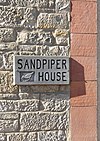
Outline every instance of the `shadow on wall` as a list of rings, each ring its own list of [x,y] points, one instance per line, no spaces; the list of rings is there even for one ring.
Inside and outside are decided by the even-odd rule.
[[[85,82],[86,84],[84,73],[84,67],[82,65],[72,58],[70,58],[70,77],[71,91],[71,97],[75,97],[79,96],[86,95],[86,91]]]

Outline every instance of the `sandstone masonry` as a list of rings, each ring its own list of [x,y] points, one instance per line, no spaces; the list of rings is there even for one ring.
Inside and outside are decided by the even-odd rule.
[[[30,55],[37,56],[35,55],[44,56],[69,56],[69,50],[70,46],[69,37],[70,7],[69,0],[8,0],[0,0],[0,141],[70,141],[69,124],[69,97],[70,99],[69,90],[69,86],[52,85],[42,86],[13,86],[13,55]]]

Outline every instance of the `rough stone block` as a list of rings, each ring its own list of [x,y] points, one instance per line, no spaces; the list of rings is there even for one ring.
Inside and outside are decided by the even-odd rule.
[[[64,110],[68,109],[69,105],[69,95],[67,94],[41,94],[40,101],[41,99],[42,107],[40,105],[40,108],[43,108],[44,111],[57,111],[55,112],[66,111]]]
[[[26,0],[28,1],[24,0],[11,0],[8,2],[12,5],[15,5],[21,7],[30,7],[28,6],[32,7],[36,7],[38,3],[37,4],[38,0]]]
[[[2,57],[1,55],[2,59],[1,57],[2,62],[1,65],[1,69],[12,70],[13,66],[13,55],[16,54],[16,51],[11,51],[7,52],[2,52]]]
[[[49,0],[41,0],[43,1],[39,0],[38,3],[38,7],[44,8],[49,7]]]
[[[43,1],[39,0],[26,0],[28,1],[24,0],[10,0],[9,3],[10,4],[13,6],[24,7],[36,7],[40,9],[38,10],[48,8],[54,8],[55,4],[55,1],[53,0],[41,0]],[[2,4],[4,3],[5,5],[5,2],[3,2],[7,0],[1,0]]]
[[[44,130],[53,130],[62,129],[64,130],[68,128],[69,124],[69,115],[68,113],[70,112],[66,113],[49,113],[38,112],[34,113],[22,113],[21,116],[20,124],[21,126],[21,131],[29,131]]]
[[[15,101],[7,100],[9,101],[3,100],[1,100],[0,103],[0,112],[6,112],[17,111],[18,107],[18,103]]]
[[[0,141],[7,141],[7,135],[3,134],[0,133]]]
[[[16,133],[8,134],[8,139],[7,137],[8,141],[37,141],[37,138],[36,133],[30,132],[32,133]]]
[[[0,51],[4,51],[1,53],[3,54],[3,52],[11,51],[14,51],[15,50],[16,52],[17,48],[17,44],[15,42],[12,42],[8,43],[0,43]]]
[[[7,132],[10,133],[8,132],[18,131],[18,120],[0,120],[0,132],[2,133]]]
[[[87,1],[89,2],[79,1],[72,1],[72,10],[71,15],[72,19],[71,24],[71,32],[74,33],[97,33],[97,16],[95,15],[97,15],[96,11],[97,13],[97,3],[95,2],[91,2]]]
[[[47,131],[42,131],[38,133],[38,141],[66,141],[66,133],[64,131],[60,130],[56,131],[49,131],[45,132]]]
[[[43,46],[42,49],[42,55],[47,56],[45,55],[50,56],[57,56],[59,51],[58,48],[58,46]]]
[[[0,113],[0,120],[14,120],[19,118],[19,114],[15,113]]]
[[[69,51],[70,47],[68,46],[59,46],[58,49],[58,55],[63,56],[69,56]]]
[[[45,46],[39,45],[41,46],[37,45],[21,45],[18,47],[20,51],[18,52],[21,53],[23,55],[35,55],[33,56],[38,55],[47,56],[45,55],[50,56],[52,55],[53,56],[59,56],[57,55],[62,56],[68,56],[69,54],[69,46],[53,46],[43,45]],[[2,53],[1,54],[2,56]]]
[[[43,45],[52,45],[53,41],[53,34],[52,36],[51,32],[36,31],[29,32],[27,31],[23,31],[19,33],[18,37],[17,42],[21,44],[29,44],[38,45],[36,44]]]
[[[55,8],[55,0],[49,0],[49,8]]]
[[[5,28],[0,28],[0,42],[12,42],[16,40],[16,36],[17,36],[15,31],[13,29]]]
[[[39,100],[39,94],[38,93],[36,94],[32,93],[34,94],[30,93],[19,93],[19,94],[20,99],[34,99]]]
[[[95,56],[96,56],[96,46],[97,42],[96,44],[97,41],[96,36],[98,35],[94,34],[72,34],[71,37],[71,56],[92,56],[90,57]]]
[[[25,8],[11,7],[0,7],[0,27],[19,27],[30,28],[34,28],[36,23],[36,14],[37,16],[36,8],[31,8],[33,9],[29,8]]]
[[[13,79],[12,72],[6,71],[1,71],[0,74],[0,93],[14,93],[12,94],[17,93],[18,93],[18,86],[14,86],[13,83]]]
[[[24,100],[22,101],[18,101],[18,111],[24,112],[31,111],[35,111],[39,110],[39,101],[37,100]]]
[[[18,95],[16,94],[0,94],[0,100],[15,100],[19,99]]]
[[[56,43],[59,45],[66,45],[67,46],[68,45],[69,47],[69,31],[68,31],[65,29],[56,29],[54,35],[54,36],[56,39]]]
[[[19,93],[26,93],[30,94],[39,93],[37,94],[42,93],[58,93],[56,92],[61,93],[63,92],[64,93],[69,93],[69,89],[66,89],[69,87],[65,86],[61,86],[53,85],[49,85],[45,86],[41,85],[42,86],[19,86]]]
[[[0,0],[0,4],[3,4],[7,3],[7,0]]]
[[[40,13],[39,17],[38,15],[37,23],[37,27],[41,29],[41,28],[45,29],[46,28],[67,28],[68,24],[68,17],[67,16],[69,15],[65,14],[61,14],[51,13],[50,14],[46,13]]]

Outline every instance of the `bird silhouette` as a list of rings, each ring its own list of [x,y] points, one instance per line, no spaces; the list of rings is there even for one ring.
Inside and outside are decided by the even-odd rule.
[[[22,81],[29,82],[31,79],[33,74],[35,74],[35,72],[33,72],[26,74],[22,75],[21,80]]]

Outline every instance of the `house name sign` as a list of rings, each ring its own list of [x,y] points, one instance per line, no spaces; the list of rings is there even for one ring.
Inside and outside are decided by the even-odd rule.
[[[49,84],[60,84],[58,85],[65,84],[69,84],[69,58],[67,57],[53,57],[47,56],[49,57],[43,56],[36,56],[15,55],[13,61],[13,74],[14,86],[15,84],[20,85],[35,85],[42,84],[40,85]]]

